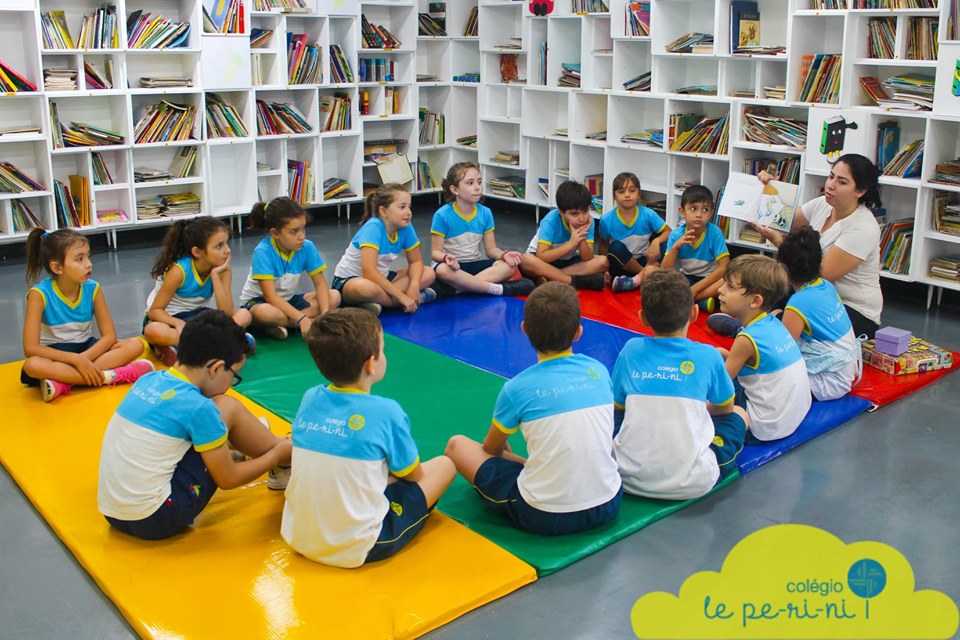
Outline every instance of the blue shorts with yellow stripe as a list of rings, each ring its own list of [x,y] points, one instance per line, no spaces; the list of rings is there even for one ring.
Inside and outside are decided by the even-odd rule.
[[[405,546],[424,525],[431,509],[427,506],[425,495],[418,484],[399,480],[387,485],[384,494],[389,502],[389,508],[384,518],[378,538],[366,558],[365,562],[372,562],[385,559],[393,555]]]

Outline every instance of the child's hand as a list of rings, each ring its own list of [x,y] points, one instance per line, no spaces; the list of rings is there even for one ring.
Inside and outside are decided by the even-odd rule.
[[[302,336],[306,336],[307,333],[312,325],[313,319],[305,316],[299,321],[298,326]]]
[[[98,367],[89,359],[85,356],[77,353],[75,359],[70,363],[80,374],[83,378],[86,385],[96,387],[101,386],[104,382],[104,378],[102,370]]]
[[[416,311],[419,305],[419,301],[412,298],[406,294],[402,294],[398,299],[398,303],[401,305],[402,309],[405,313],[412,313]]]
[[[522,256],[519,252],[515,251],[506,251],[501,254],[500,259],[512,267],[516,267],[520,266],[522,260]]]
[[[692,229],[688,231],[676,241],[675,245],[679,246],[690,245],[696,240],[697,234],[696,230]]]
[[[278,465],[289,464],[292,454],[292,440],[289,438],[281,438],[277,444],[270,451],[276,456],[275,459]]]
[[[580,242],[586,240],[590,228],[590,224],[577,228],[571,226],[571,243],[578,246]]]
[[[776,232],[773,228],[751,221],[747,223],[758,231],[764,239],[772,242]]]
[[[225,272],[229,272],[230,270],[231,255],[228,252],[228,256],[226,260],[223,264],[213,268],[211,271],[211,274],[219,276]]]
[[[767,184],[769,182],[774,179],[774,176],[762,169],[757,175],[757,177],[763,184]]]
[[[443,261],[444,264],[453,271],[459,271],[460,267],[458,259],[454,256],[449,254],[444,254]]]

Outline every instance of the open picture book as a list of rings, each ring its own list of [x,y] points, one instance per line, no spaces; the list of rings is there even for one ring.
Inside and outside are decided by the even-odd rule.
[[[774,228],[785,233],[790,230],[796,208],[799,191],[799,185],[773,180],[765,185],[755,176],[738,172],[730,172],[717,212],[718,215],[742,220]]]

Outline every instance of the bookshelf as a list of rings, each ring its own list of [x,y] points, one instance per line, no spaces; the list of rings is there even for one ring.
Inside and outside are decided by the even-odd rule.
[[[86,233],[106,232],[112,245],[119,230],[170,223],[171,218],[150,216],[151,205],[162,195],[194,193],[201,198],[200,213],[226,217],[244,216],[256,201],[290,194],[295,187],[305,206],[359,203],[364,185],[381,183],[374,163],[364,161],[366,143],[384,139],[405,139],[399,147],[414,167],[426,160],[437,185],[451,162],[477,158],[477,148],[455,144],[456,138],[477,134],[477,83],[453,82],[454,74],[480,73],[479,36],[463,36],[472,5],[446,2],[450,36],[428,40],[417,36],[417,13],[429,9],[424,0],[305,0],[305,9],[259,9],[256,0],[243,0],[244,22],[229,33],[204,33],[204,7],[210,9],[211,0],[117,0],[116,40],[95,48],[64,48],[44,40],[44,14],[61,15],[76,45],[84,17],[94,14],[103,4],[97,0],[7,0],[0,4],[0,60],[36,85],[38,89],[0,95],[0,139],[0,161],[9,162],[45,187],[42,191],[0,194],[0,243],[22,242],[27,233],[19,228],[25,207],[49,229],[58,226],[55,182],[68,183],[71,175],[87,179],[91,221],[80,229]],[[179,138],[152,137],[137,141],[134,131],[145,112],[164,101],[192,109],[195,119]],[[126,20],[136,11],[189,26],[179,46],[152,47],[132,42]],[[52,108],[62,126],[77,122],[115,132],[123,140],[104,146],[66,146],[55,141]],[[418,147],[419,107],[446,114],[444,143]],[[361,16],[393,33],[402,44],[395,48],[367,47],[362,37]],[[363,83],[358,72],[361,58],[380,58],[393,62],[394,78]],[[264,130],[263,111],[290,108],[304,120],[296,129]],[[303,34],[315,73],[290,76],[298,51],[289,47],[287,34]],[[192,149],[189,169],[183,177],[163,175],[186,149]],[[337,193],[324,198],[324,186],[345,180],[356,195]],[[65,80],[49,89],[44,86],[44,69]],[[93,182],[98,165],[110,173],[109,183]],[[159,178],[137,182],[136,171],[152,169]],[[107,214],[101,223],[95,212],[123,210],[126,220]],[[361,92],[365,92],[373,110],[361,116]],[[437,74],[435,83],[417,83],[417,74]],[[335,105],[336,120],[326,126],[330,106]],[[109,82],[101,86],[86,70]]]

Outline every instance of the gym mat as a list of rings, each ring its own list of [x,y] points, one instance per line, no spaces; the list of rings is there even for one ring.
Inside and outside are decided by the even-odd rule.
[[[0,365],[0,374],[8,383],[0,386],[0,402],[10,410],[0,441],[0,460],[47,522],[142,637],[375,638],[407,638],[419,636],[536,579],[533,569],[502,549],[440,513],[432,515],[424,529],[407,548],[390,560],[351,570],[327,567],[308,561],[288,548],[279,535],[283,493],[268,491],[262,479],[237,490],[218,492],[190,532],[159,542],[140,541],[112,530],[96,510],[97,472],[103,430],[127,388],[81,389],[48,405],[41,402],[37,389],[27,389],[16,382],[21,362]],[[269,417],[274,431],[283,434],[290,428],[274,415]],[[241,396],[258,416],[268,413]]]

